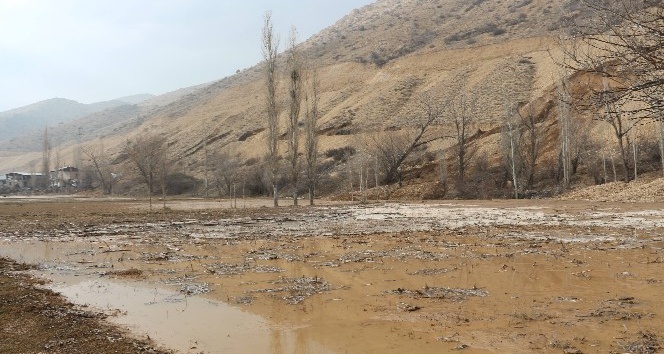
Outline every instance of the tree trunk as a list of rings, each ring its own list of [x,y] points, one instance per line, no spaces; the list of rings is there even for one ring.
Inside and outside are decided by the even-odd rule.
[[[624,145],[624,137],[625,136],[621,135],[617,137],[618,139],[619,145],[622,161],[624,177],[624,182],[628,183],[630,181],[629,174],[628,158],[627,155]]]
[[[659,140],[660,156],[662,167],[661,165],[663,177],[664,175],[664,123],[663,121],[664,117],[660,117],[659,122],[658,120],[659,130]]]
[[[278,187],[276,183],[274,183],[273,186],[273,203],[274,207],[278,207]]]

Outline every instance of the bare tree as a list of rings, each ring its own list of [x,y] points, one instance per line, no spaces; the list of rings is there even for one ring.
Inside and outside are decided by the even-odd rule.
[[[159,167],[157,173],[159,184],[162,194],[163,208],[166,209],[167,192],[168,180],[174,160],[167,148],[167,144],[162,143],[161,157],[159,161]]]
[[[233,186],[237,183],[239,166],[239,161],[237,157],[225,150],[219,150],[212,157],[213,182],[217,189],[218,195],[221,198],[222,192],[227,194],[229,198],[232,196]]]
[[[515,200],[519,198],[519,190],[518,175],[520,174],[522,161],[518,152],[520,144],[520,131],[521,131],[515,108],[513,103],[508,101],[505,105],[505,112],[503,128],[503,136],[504,148],[506,152],[506,158],[508,166],[508,171],[512,179],[512,183],[514,191]]]
[[[638,0],[580,0],[586,15],[576,17],[576,23],[563,38],[561,49],[566,53],[564,65],[568,68],[586,73],[601,79],[601,85],[590,85],[586,103],[581,107],[592,112],[596,120],[606,122],[611,126],[622,161],[623,177],[625,181],[630,181],[628,162],[629,131],[644,119],[655,119],[664,106],[664,15],[664,3],[660,1]]]
[[[572,166],[571,161],[571,136],[573,132],[572,130],[571,115],[571,96],[569,92],[569,84],[564,74],[563,73],[561,82],[558,88],[558,121],[560,141],[560,151],[559,155],[560,165],[562,168],[562,179],[564,188],[568,187],[570,183]]]
[[[267,11],[264,17],[264,24],[262,32],[262,52],[265,67],[266,99],[267,123],[268,127],[267,148],[267,161],[268,171],[273,190],[274,206],[278,207],[278,184],[279,162],[278,139],[279,141],[279,124],[278,120],[279,112],[279,108],[277,100],[277,57],[278,53],[279,39],[275,36],[272,21],[271,12]]]
[[[401,183],[402,179],[401,167],[415,149],[441,138],[440,136],[436,136],[430,132],[430,128],[439,120],[442,115],[442,109],[440,103],[434,98],[427,94],[423,94],[418,100],[418,107],[421,112],[420,115],[412,119],[416,125],[415,133],[397,132],[388,132],[382,135],[370,137],[372,145],[370,148],[374,152],[371,154],[377,156],[380,164],[385,172],[383,183],[390,183],[397,182]]]
[[[441,149],[439,153],[438,162],[439,167],[438,172],[439,183],[442,187],[445,192],[447,189],[448,170],[447,165],[447,159],[445,149]]]
[[[112,194],[114,179],[115,181],[115,174],[113,174],[110,168],[111,162],[109,157],[106,153],[102,142],[100,140],[99,146],[95,147],[91,145],[85,146],[81,150],[87,159],[88,163],[93,170],[98,179],[104,193],[108,194]]]
[[[541,140],[544,135],[544,126],[538,122],[538,117],[533,106],[529,105],[522,110],[519,110],[520,124],[523,128],[522,145],[521,149],[523,157],[525,180],[525,189],[532,189],[534,184],[534,179],[538,160],[540,156],[541,148]]]
[[[477,97],[473,96],[470,98],[464,93],[460,93],[449,103],[446,115],[448,120],[450,120],[454,126],[455,153],[457,162],[458,182],[458,189],[463,190],[465,183],[466,175],[469,164],[476,152],[476,147],[471,140],[473,127],[474,129],[476,110],[475,101]]]
[[[566,54],[566,65],[574,69],[596,74],[608,80],[614,102],[632,102],[623,108],[623,113],[630,115],[644,115],[656,113],[664,104],[664,27],[664,5],[663,1],[637,0],[581,0],[580,2],[589,15],[577,17],[576,25],[571,28],[571,33],[566,34],[563,48]],[[602,99],[604,89],[599,89],[595,98]]]
[[[633,129],[646,118],[637,114],[630,117],[630,113],[623,111],[620,107],[620,101],[614,99],[615,94],[608,86],[606,80],[603,84],[605,89],[601,97],[602,108],[598,114],[594,116],[595,120],[607,123],[610,125],[621,157],[624,180],[626,182],[630,182],[629,169],[629,155],[627,151],[627,146],[629,146],[629,132]]]
[[[162,192],[165,193],[165,184],[167,171],[163,170],[169,165],[166,162],[166,149],[165,138],[157,135],[140,135],[132,141],[127,141],[124,150],[136,171],[148,189],[150,210],[152,207],[152,196],[156,187],[162,185]]]
[[[309,195],[309,205],[314,205],[314,201],[317,183],[319,179],[318,160],[318,124],[319,112],[318,108],[319,98],[319,88],[318,73],[313,71],[309,90],[305,95],[306,108],[305,123],[304,127],[305,131],[305,146],[306,174],[307,184]]]
[[[42,157],[42,164],[41,168],[42,172],[42,178],[40,179],[39,186],[40,188],[47,189],[49,186],[50,164],[52,150],[50,141],[48,133],[48,127],[45,127],[44,132],[43,138]]]
[[[289,148],[290,176],[293,192],[293,202],[294,206],[298,206],[298,186],[300,170],[299,157],[299,117],[301,108],[302,94],[302,66],[300,54],[297,48],[297,32],[294,26],[291,30],[288,42],[287,57],[288,74],[289,86],[288,90],[289,106],[290,107],[289,114],[288,128]]]

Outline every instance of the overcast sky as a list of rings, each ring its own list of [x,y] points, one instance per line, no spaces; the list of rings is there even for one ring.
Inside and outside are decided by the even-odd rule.
[[[69,98],[84,103],[102,101],[139,93],[159,94],[185,87],[220,79],[257,63],[260,59],[260,34],[264,12],[272,10],[276,31],[285,39],[291,26],[297,26],[300,40],[304,40],[333,23],[354,9],[373,2],[368,0],[0,0],[0,112],[53,97]]]

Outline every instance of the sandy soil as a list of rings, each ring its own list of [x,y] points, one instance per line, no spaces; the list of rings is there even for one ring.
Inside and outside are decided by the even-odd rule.
[[[142,203],[131,201],[12,201],[0,202],[0,256],[38,265],[34,275],[51,281],[49,287],[67,296],[72,301],[115,314],[108,319],[182,353],[405,353],[438,353],[457,349],[469,353],[654,353],[660,350],[660,333],[664,333],[663,254],[664,204],[627,204],[560,200],[348,205],[272,209],[258,206],[265,201],[251,201],[252,208],[229,209],[223,202],[216,206],[183,200],[171,203],[169,210],[149,212]]]

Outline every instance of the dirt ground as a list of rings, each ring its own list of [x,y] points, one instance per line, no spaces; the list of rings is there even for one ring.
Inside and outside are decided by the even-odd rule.
[[[169,203],[169,209],[147,210],[144,202],[127,200],[14,199],[0,201],[0,255],[36,266],[29,273],[76,304],[101,315],[87,315],[99,329],[111,322],[132,332],[135,338],[150,338],[158,344],[181,353],[437,353],[457,350],[469,353],[657,353],[660,349],[664,327],[664,273],[661,266],[664,261],[664,203],[621,203],[551,200],[527,201],[484,201],[425,203],[332,204],[313,207],[266,208],[266,201],[249,201],[246,208],[231,209],[226,202],[180,200]],[[0,325],[0,344],[16,335],[37,332],[47,341],[31,343],[16,342],[16,348],[0,348],[0,352],[88,352],[83,342],[90,324],[74,335],[22,325],[33,307],[28,306],[9,313],[4,306],[18,292],[47,293],[15,273],[3,270],[3,304]],[[78,317],[59,320],[59,326],[77,328]],[[53,342],[70,343],[68,349],[48,349]],[[24,285],[5,280],[7,275],[20,278]]]

